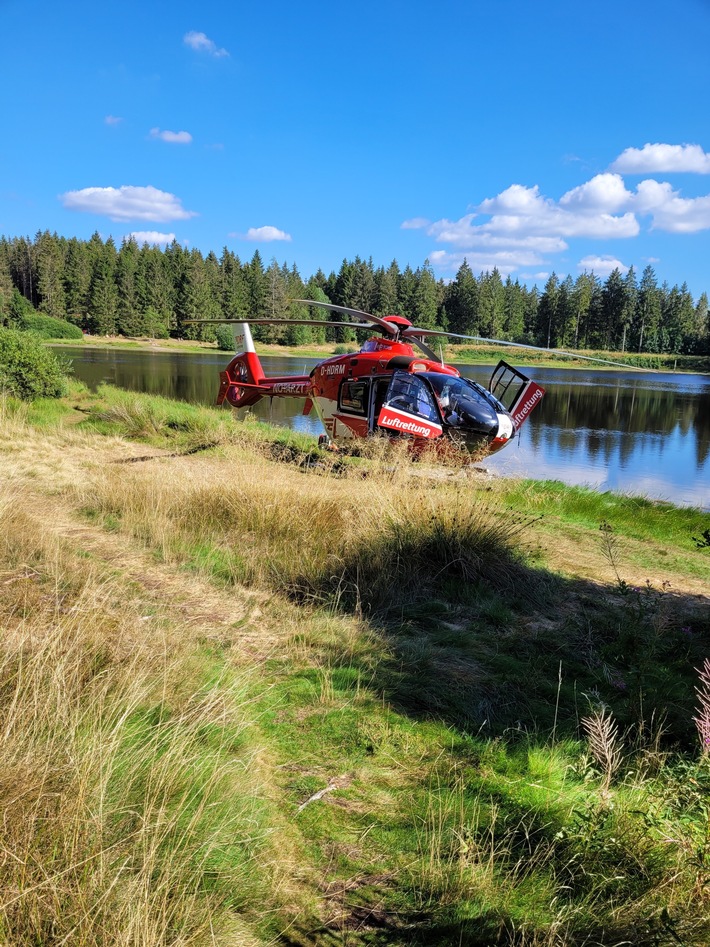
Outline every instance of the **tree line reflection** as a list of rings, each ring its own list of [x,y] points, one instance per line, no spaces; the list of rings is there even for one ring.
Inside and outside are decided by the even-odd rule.
[[[682,387],[646,388],[643,384],[619,382],[616,386],[549,385],[542,403],[531,420],[528,436],[536,450],[542,450],[545,445],[579,451],[582,444],[591,458],[610,460],[616,453],[624,463],[643,446],[648,446],[653,442],[661,453],[666,449],[678,450],[678,441],[669,436],[680,433],[684,447],[683,453],[694,452],[694,462],[697,467],[703,466],[710,455],[710,384],[692,390]]]

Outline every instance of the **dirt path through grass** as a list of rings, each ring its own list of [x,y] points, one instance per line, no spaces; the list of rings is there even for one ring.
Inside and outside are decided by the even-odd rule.
[[[119,439],[88,435],[74,430],[62,430],[55,433],[32,433],[31,437],[14,427],[0,432],[0,453],[8,480],[20,497],[25,513],[36,521],[40,529],[52,532],[78,556],[90,557],[100,570],[131,584],[145,602],[146,630],[152,615],[159,612],[183,627],[191,638],[218,639],[236,634],[243,660],[262,659],[284,640],[277,622],[269,622],[264,610],[270,595],[240,587],[223,590],[199,575],[182,570],[174,564],[158,562],[154,554],[128,535],[91,525],[81,513],[77,499],[77,487],[87,483],[105,465],[123,463],[146,457],[168,458],[170,452]],[[170,458],[164,462],[183,463],[181,458]]]

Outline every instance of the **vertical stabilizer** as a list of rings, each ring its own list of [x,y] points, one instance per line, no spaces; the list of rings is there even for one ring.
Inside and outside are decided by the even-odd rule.
[[[249,325],[246,323],[238,323],[233,325],[234,349],[237,354],[244,353],[255,353],[255,349]]]
[[[244,407],[252,405],[259,401],[263,396],[261,392],[255,390],[252,386],[261,384],[265,377],[260,361],[256,353],[250,328],[247,323],[238,323],[233,326],[235,350],[236,354],[224,371],[220,372],[220,388],[217,399],[217,405],[222,404],[226,400],[234,407]]]

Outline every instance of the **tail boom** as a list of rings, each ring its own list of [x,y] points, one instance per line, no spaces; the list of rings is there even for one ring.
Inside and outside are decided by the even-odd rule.
[[[240,408],[252,406],[265,397],[308,397],[313,386],[309,375],[266,378],[256,351],[248,324],[244,323],[234,326],[235,344],[238,352],[220,374],[220,386],[216,401],[216,405],[222,405],[225,400],[233,407]]]

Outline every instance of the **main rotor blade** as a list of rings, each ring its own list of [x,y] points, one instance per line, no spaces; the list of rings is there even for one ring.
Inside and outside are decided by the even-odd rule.
[[[413,343],[430,359],[436,362],[440,361],[440,357],[422,341],[423,340],[413,333],[410,334],[408,330],[405,330],[402,334],[408,341]]]
[[[426,329],[420,330],[412,327],[404,330],[402,336],[409,338],[409,333],[420,332],[428,337],[433,336],[438,336],[468,340],[489,344],[499,345],[534,351],[544,352],[553,355],[594,362],[608,365],[618,368],[627,368],[633,370],[652,373],[657,370],[633,365],[628,363],[587,356],[565,350],[519,343],[471,335],[466,335],[439,330]]]
[[[322,308],[342,313],[380,327],[389,335],[396,337],[399,331],[399,327],[377,316],[358,310],[333,304],[313,300],[301,299],[292,299],[290,302]]]
[[[275,319],[258,319],[243,318],[239,319],[229,319],[183,320],[182,324],[239,324],[246,323],[250,325],[302,325],[320,327],[348,327],[360,331],[367,330],[368,326],[356,323],[328,321],[324,320]]]

